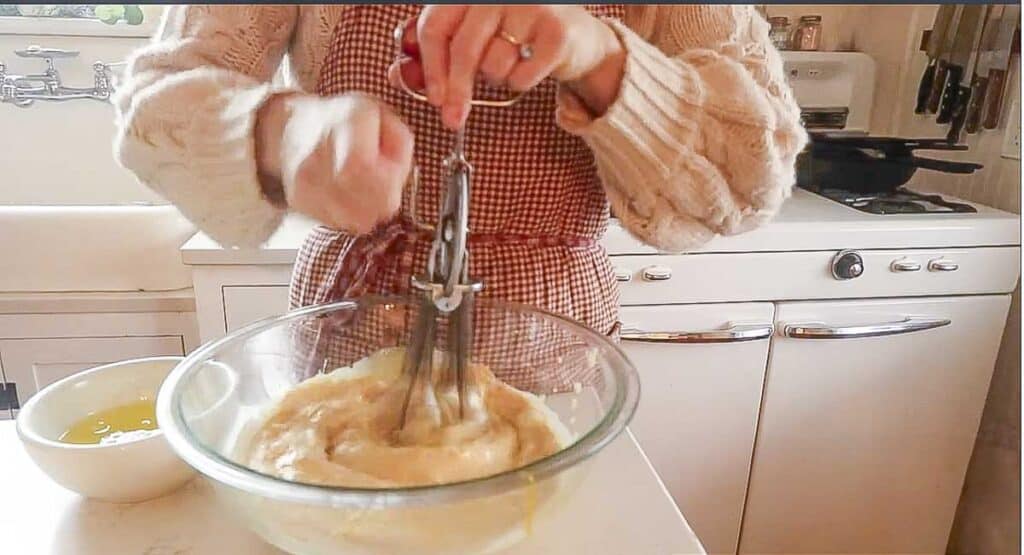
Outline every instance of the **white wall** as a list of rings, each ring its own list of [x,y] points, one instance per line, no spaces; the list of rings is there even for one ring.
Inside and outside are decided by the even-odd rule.
[[[132,175],[117,166],[113,159],[111,147],[114,133],[112,106],[89,99],[64,102],[38,102],[25,109],[9,104],[0,104],[0,205],[39,204],[87,205],[124,204],[136,202],[166,203],[162,199],[137,182]],[[6,63],[8,73],[39,73],[45,66],[44,61],[17,57],[13,51],[34,44],[49,47],[80,50],[79,58],[59,61],[57,67],[66,85],[89,87],[93,82],[92,62],[120,62],[133,50],[149,39],[138,37],[101,37],[11,34],[12,23],[8,21],[0,32],[0,60]]]

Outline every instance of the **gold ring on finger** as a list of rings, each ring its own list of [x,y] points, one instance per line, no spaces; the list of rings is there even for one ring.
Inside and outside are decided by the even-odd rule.
[[[523,43],[511,34],[503,30],[499,30],[498,36],[513,46],[517,48],[520,59],[525,60],[532,58],[533,54],[533,50],[531,45],[527,43]]]

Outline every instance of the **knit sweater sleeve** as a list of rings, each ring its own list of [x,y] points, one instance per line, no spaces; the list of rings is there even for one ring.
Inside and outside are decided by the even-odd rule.
[[[613,211],[626,229],[643,241],[664,251],[682,251],[698,247],[718,234],[729,235],[751,229],[770,219],[789,195],[795,179],[795,159],[807,140],[792,93],[785,81],[780,55],[769,42],[767,24],[752,7],[723,5],[661,5],[656,18],[648,17],[650,42],[622,23],[610,22],[626,49],[625,73],[616,100],[600,118],[592,118],[579,99],[564,87],[559,94],[558,121],[564,129],[583,138],[591,147]]]
[[[296,19],[296,6],[194,5],[169,7],[155,41],[133,54],[114,100],[117,116],[116,155],[120,163],[134,173],[141,181],[176,205],[186,217],[217,241],[228,246],[255,245],[265,240],[279,225],[285,210],[265,198],[257,176],[253,132],[257,110],[271,92],[270,82],[288,47]]]

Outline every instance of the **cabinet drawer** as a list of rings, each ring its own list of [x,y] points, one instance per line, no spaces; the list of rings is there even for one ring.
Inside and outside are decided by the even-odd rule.
[[[991,247],[970,249],[875,250],[857,251],[863,260],[863,274],[854,279],[838,280],[831,275],[831,263],[838,251],[758,253],[704,253],[684,255],[636,256],[614,256],[612,262],[618,274],[622,305],[738,301],[762,301],[1000,293],[1012,292],[1019,275],[1019,247]],[[905,263],[905,268],[920,267],[915,271],[896,271],[893,265],[898,262]],[[945,272],[931,265],[939,261]],[[793,275],[804,276],[797,281]]]
[[[270,285],[258,286],[223,286],[223,297],[225,316],[225,326],[228,332],[236,330],[246,325],[265,318],[285,313],[288,309],[289,303],[289,287],[285,285]]]
[[[911,299],[779,303],[777,310],[778,334],[773,340],[743,528],[740,553],[944,553],[977,432],[1009,304],[1008,295]]]
[[[639,406],[630,428],[669,491],[709,553],[732,553],[736,551],[770,340],[773,306],[770,302],[659,307],[627,307],[622,309],[623,347],[640,373],[642,393]]]

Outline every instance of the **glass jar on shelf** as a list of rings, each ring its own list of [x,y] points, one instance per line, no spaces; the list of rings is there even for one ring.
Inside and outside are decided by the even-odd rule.
[[[782,16],[775,16],[768,19],[770,26],[769,37],[774,46],[780,50],[789,50],[790,46],[791,26],[788,17]]]
[[[820,15],[806,15],[800,17],[800,21],[792,35],[791,46],[794,50],[809,51],[816,51],[820,49],[821,37],[821,23],[822,19]]]

